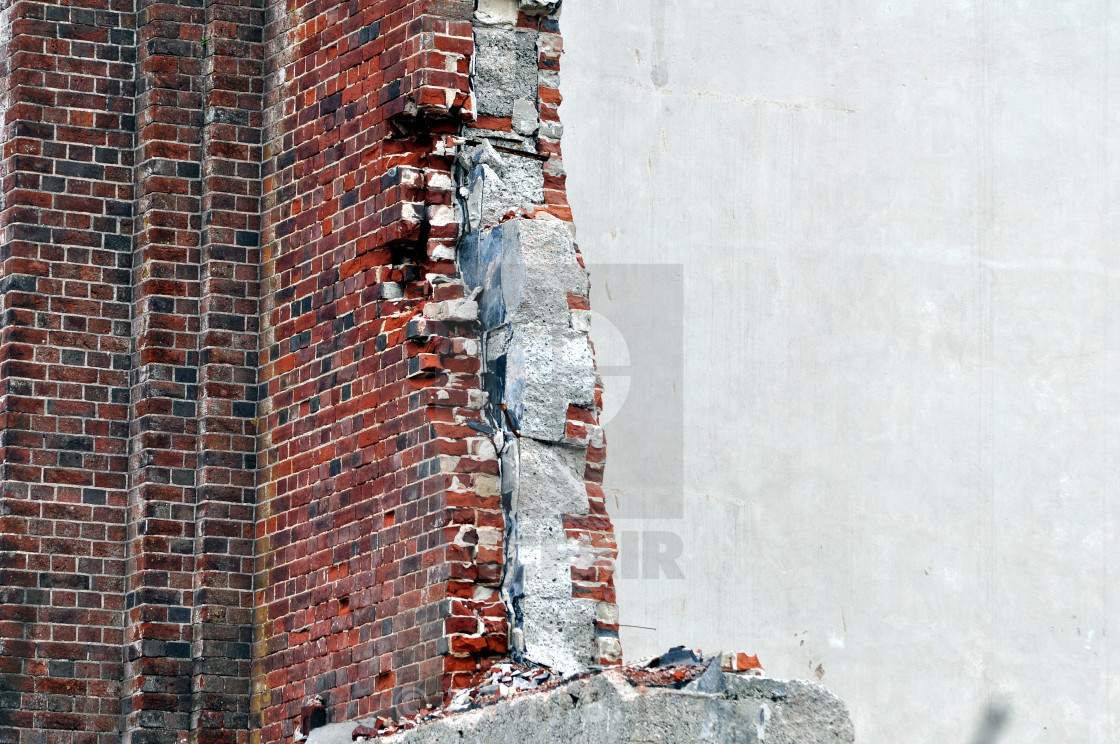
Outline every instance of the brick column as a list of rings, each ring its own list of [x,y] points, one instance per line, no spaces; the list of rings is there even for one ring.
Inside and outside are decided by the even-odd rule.
[[[143,2],[138,9],[136,195],[138,224],[133,261],[133,372],[130,462],[128,596],[124,738],[134,744],[178,744],[190,731],[195,530],[195,490],[198,461],[197,431],[201,222],[201,141],[203,96],[201,71],[202,3],[184,0],[177,3]]]
[[[202,132],[202,245],[200,287],[199,425],[194,588],[194,657],[192,741],[204,744],[248,742],[252,623],[252,587],[256,452],[257,346],[262,81],[261,2],[211,1],[205,7],[204,92],[204,126]]]
[[[262,239],[261,425],[258,522],[257,633],[254,709],[259,716],[260,741],[289,738],[309,698],[320,697],[331,721],[392,709],[409,710],[443,696],[445,620],[453,568],[448,564],[449,474],[441,470],[442,435],[432,426],[462,404],[457,397],[434,415],[426,393],[454,383],[452,376],[426,371],[419,348],[408,347],[405,328],[440,291],[450,298],[462,292],[439,278],[455,273],[453,246],[458,234],[451,204],[453,152],[440,148],[470,110],[468,77],[472,40],[472,0],[398,0],[369,5],[335,0],[318,4],[278,3],[266,37],[268,72]],[[455,360],[477,388],[478,359]],[[469,356],[449,338],[438,348],[449,358]]]
[[[3,112],[0,214],[0,743],[113,741],[119,720],[122,634],[129,345],[129,268],[132,225],[132,162],[133,14],[130,0],[66,5],[33,2],[7,3],[0,21],[5,33],[0,52],[0,108]]]

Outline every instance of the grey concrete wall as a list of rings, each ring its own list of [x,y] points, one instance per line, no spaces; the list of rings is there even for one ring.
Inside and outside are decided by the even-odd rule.
[[[581,248],[592,268],[598,354],[608,365],[608,479],[622,541],[621,623],[623,639],[629,658],[687,641],[708,651],[756,651],[772,676],[819,679],[850,706],[860,742],[1000,741],[1110,743],[1120,735],[1117,630],[1120,554],[1116,539],[1120,393],[1120,251],[1116,199],[1120,174],[1117,5],[1107,2],[941,2],[700,0],[567,0],[564,15],[565,160]],[[678,313],[684,334],[659,368],[633,318],[644,314],[655,338]],[[595,264],[654,264],[648,293],[628,286],[640,269],[594,270]],[[678,271],[683,294],[675,300],[664,278]],[[681,454],[679,483],[671,471],[674,441]]]

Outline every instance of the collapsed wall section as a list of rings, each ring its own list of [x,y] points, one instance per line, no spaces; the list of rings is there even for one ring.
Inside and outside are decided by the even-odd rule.
[[[467,284],[479,288],[488,396],[502,430],[502,494],[506,517],[506,571],[502,589],[514,623],[511,634],[514,655],[570,674],[593,664],[619,661],[612,580],[614,541],[601,490],[603,435],[596,422],[598,387],[589,339],[588,278],[579,261],[569,225],[556,219],[513,219],[473,233],[465,240],[461,259]]]
[[[612,670],[571,680],[547,690],[517,694],[466,712],[433,716],[427,721],[398,733],[378,731],[375,721],[328,726],[314,732],[308,744],[345,744],[379,741],[389,744],[435,744],[442,741],[481,744],[530,740],[547,744],[646,744],[650,742],[710,742],[714,744],[759,744],[766,741],[787,744],[852,744],[855,740],[854,728],[844,704],[819,684],[722,673],[716,666],[691,683],[676,686],[642,682],[650,670],[630,668]]]
[[[578,250],[565,193],[560,144],[558,73],[562,45],[554,12],[559,4],[496,2],[480,3],[476,19],[475,89],[480,117],[465,130],[457,170],[464,231],[459,261],[464,282],[478,298],[487,399],[502,465],[502,497],[505,519],[505,572],[502,589],[512,624],[510,639],[513,658],[544,664],[565,673],[620,660],[613,581],[614,539],[601,488],[605,439],[597,421],[602,398],[590,342],[589,281]],[[536,27],[524,22],[527,13],[542,19]]]

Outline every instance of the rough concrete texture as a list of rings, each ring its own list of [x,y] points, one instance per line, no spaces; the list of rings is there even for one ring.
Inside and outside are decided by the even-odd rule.
[[[517,219],[508,221],[463,244],[460,259],[464,279],[469,286],[483,288],[479,299],[483,323],[487,331],[487,359],[504,358],[505,385],[501,395],[521,435],[558,443],[564,439],[566,414],[569,404],[587,408],[594,405],[595,373],[592,352],[579,318],[573,319],[568,296],[587,297],[588,277],[578,263],[571,231],[561,221]]]
[[[494,403],[504,404],[516,432],[502,454],[503,489],[508,523],[507,557],[504,595],[512,613],[511,648],[524,657],[569,674],[594,662],[597,648],[594,626],[598,601],[572,598],[571,567],[589,568],[600,555],[588,553],[578,541],[566,538],[563,517],[590,513],[583,475],[586,447],[564,444],[568,406],[591,408],[595,403],[595,369],[583,311],[569,310],[569,297],[587,297],[588,276],[578,262],[571,231],[565,223],[555,220],[513,219],[465,240],[460,255],[460,267],[467,286],[481,290],[478,300],[485,334],[487,367],[492,370]],[[594,426],[599,443],[602,433]]]
[[[566,415],[569,404],[589,409],[594,403],[595,382],[592,351],[586,333],[569,326],[530,326],[524,325],[511,328],[507,348],[503,350],[506,361],[506,403],[509,413],[522,435],[553,442],[560,442],[565,437]],[[566,309],[561,320],[569,321]],[[488,347],[488,352],[499,350]]]
[[[611,451],[605,478],[622,544],[618,590],[623,624],[622,635],[627,654],[644,657],[683,637],[712,650],[751,643],[778,677],[817,673],[849,706],[862,742],[924,744],[977,741],[991,716],[1004,720],[998,744],[1112,744],[1120,726],[1120,644],[1114,639],[1120,607],[1120,374],[1120,228],[1120,21],[1116,4],[1085,0],[1039,3],[758,2],[634,0],[564,4],[564,151],[581,249],[589,265],[655,265],[681,267],[686,354],[678,383],[686,413],[681,434],[684,474],[679,519],[647,519],[657,481],[646,464],[658,433],[652,426],[623,435],[625,417],[664,404],[634,394],[647,363],[606,380],[605,400],[624,398],[619,416],[605,424]],[[638,335],[618,321],[649,307],[612,282],[613,301],[596,280],[595,315],[616,322],[629,343]],[[638,533],[671,534],[681,547],[675,573],[648,570]],[[610,346],[595,337],[601,366]]]
[[[564,674],[570,674],[594,662],[600,646],[594,625],[597,601],[571,598],[570,574],[567,578],[568,596],[561,598],[542,598],[531,595],[518,599],[515,603],[518,622],[511,632],[511,645],[515,644],[523,660],[547,665]],[[525,546],[518,544],[517,560],[522,560],[526,551]],[[544,542],[545,551],[549,548]]]
[[[464,221],[472,232],[497,224],[512,210],[544,202],[544,165],[536,156],[536,143],[534,139],[510,132],[479,129],[471,129],[464,133],[468,141],[474,143],[462,147],[458,156],[459,162],[466,174],[459,177],[463,184],[465,199],[461,206],[466,212]],[[523,120],[523,128],[529,125]],[[495,146],[503,148],[500,153]],[[517,155],[524,151],[525,156]]]
[[[514,103],[512,124],[514,131],[522,135],[529,136],[535,134],[539,127],[538,113],[535,104],[531,101],[523,99],[517,99]]]
[[[561,6],[561,0],[519,0],[519,4],[520,10],[528,15],[545,15],[556,11]]]
[[[514,440],[503,458],[503,468],[518,475],[510,493],[511,519],[507,563],[514,569],[507,574],[506,592],[514,609],[516,621],[511,636],[511,646],[529,659],[567,675],[583,669],[595,662],[596,638],[594,626],[597,601],[572,598],[571,568],[591,565],[595,557],[584,552],[579,542],[567,539],[563,526],[564,514],[588,514],[588,502],[583,480],[585,449],[541,442],[525,436]]]
[[[854,730],[844,705],[819,684],[724,675],[724,692],[705,693],[667,688],[632,686],[620,672],[610,671],[569,683],[545,693],[524,695],[490,706],[429,723],[406,732],[378,740],[388,744],[489,744],[525,741],[537,744],[650,744],[654,742],[709,742],[713,744],[837,744],[855,742]],[[308,744],[349,744],[357,722],[323,727],[312,732]]]
[[[517,23],[518,7],[517,0],[479,0],[476,4],[475,19],[477,23],[489,25],[504,25],[511,26]]]
[[[495,28],[478,27],[475,32],[474,91],[479,114],[486,116],[511,116],[516,99],[536,100],[538,89],[538,55],[535,35],[527,32]]]
[[[496,224],[510,211],[529,203],[540,203],[543,199],[544,176],[542,163],[538,160],[505,153],[493,153],[498,157],[482,159],[472,167],[469,178],[467,205],[468,223],[473,231],[487,225]],[[489,149],[493,151],[492,145],[486,144]]]
[[[501,226],[503,241],[503,280],[502,291],[509,321],[514,323],[548,325],[563,324],[568,308],[568,294],[586,297],[588,293],[588,277],[578,262],[570,226],[558,220],[532,220],[520,219],[509,221]]]

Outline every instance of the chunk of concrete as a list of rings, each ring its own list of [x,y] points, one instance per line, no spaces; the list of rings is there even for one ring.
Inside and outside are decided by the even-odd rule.
[[[527,136],[535,134],[539,127],[539,122],[538,113],[535,104],[531,101],[523,99],[518,99],[514,102],[512,123],[513,129],[518,133]]]
[[[506,377],[504,398],[508,411],[521,435],[551,442],[561,442],[566,434],[566,418],[569,405],[590,409],[594,405],[595,377],[593,355],[587,334],[567,327],[531,326],[519,325],[513,327],[506,355],[505,368]]]
[[[586,453],[583,448],[548,443],[522,437],[517,444],[519,483],[516,508],[519,515],[530,521],[543,523],[555,518],[559,543],[565,542],[564,530],[559,528],[561,516],[588,514],[589,503],[583,478]]]
[[[568,294],[587,297],[589,284],[587,275],[576,259],[574,239],[566,223],[556,220],[539,220],[519,219],[510,221],[503,225],[503,279],[502,288],[509,321],[544,325],[567,324]]]
[[[501,398],[521,435],[555,443],[563,440],[566,433],[566,416],[569,404],[590,409],[594,404],[595,376],[593,356],[586,332],[570,323],[569,295],[585,297],[588,291],[588,276],[577,260],[573,238],[565,223],[554,220],[514,219],[464,241],[460,258],[464,279],[472,288],[481,287],[480,310],[485,329],[489,332],[488,355],[500,344],[503,374]]]
[[[545,15],[553,13],[558,10],[561,4],[561,0],[519,0],[520,10],[528,15]]]
[[[485,329],[491,330],[508,323],[556,326],[570,325],[568,295],[586,297],[590,288],[587,274],[577,261],[574,241],[566,223],[556,220],[514,219],[466,237],[460,253],[460,265],[464,281],[472,288],[479,287],[483,290],[480,301],[484,309]]]
[[[721,668],[722,653],[715,655],[709,662],[705,671],[701,676],[687,685],[687,689],[694,691],[706,693],[721,693],[726,689],[725,678]]]
[[[528,597],[520,604],[527,621],[520,626],[525,660],[545,665],[562,675],[569,675],[585,668],[596,660],[597,642],[594,622],[596,601],[573,599],[569,596],[568,601]],[[569,594],[571,584],[568,580]]]
[[[469,179],[469,189],[467,201],[468,223],[473,232],[496,225],[511,211],[529,205],[542,203],[544,198],[544,183],[543,162],[533,159],[507,155],[499,168],[489,162],[481,162],[472,169]]]
[[[538,59],[536,34],[528,31],[495,27],[475,27],[474,75],[473,86],[479,113],[486,116],[512,116],[516,99],[536,100],[538,92]]]
[[[512,530],[507,546],[507,566],[505,592],[514,608],[515,621],[520,631],[517,650],[526,659],[549,667],[563,674],[569,674],[587,667],[596,660],[596,638],[594,624],[598,602],[572,597],[571,567],[595,560],[582,555],[584,548],[578,541],[568,539],[563,525],[564,515],[583,515],[589,513],[589,504],[583,479],[585,449],[543,442],[521,436],[503,454],[503,472],[518,473],[508,486]]]
[[[726,691],[714,695],[656,687],[633,687],[619,671],[610,670],[545,692],[518,696],[491,706],[453,715],[380,740],[387,744],[492,744],[496,742],[532,742],[536,744],[648,744],[652,742],[704,742],[715,744],[850,744],[855,741],[854,729],[844,705],[821,685],[805,682],[782,682],[765,679],[728,677]],[[329,726],[312,731],[308,744],[350,744],[355,722]],[[783,694],[775,698],[773,691],[780,688]]]
[[[519,8],[517,0],[478,0],[474,18],[480,23],[488,25],[516,25]]]

